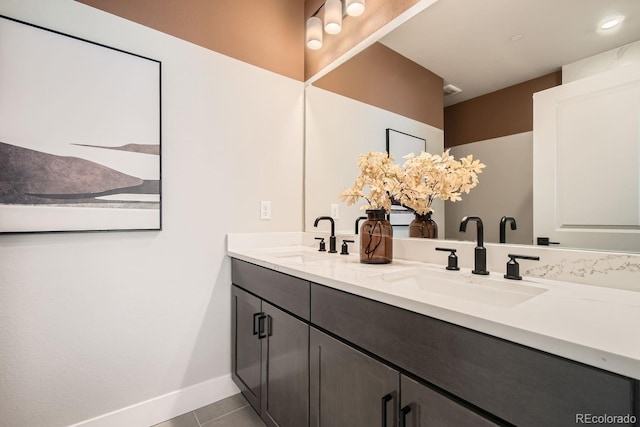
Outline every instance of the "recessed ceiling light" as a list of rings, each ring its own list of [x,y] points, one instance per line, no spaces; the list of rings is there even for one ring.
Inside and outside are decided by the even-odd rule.
[[[606,19],[600,24],[599,28],[602,30],[606,30],[611,29],[615,27],[624,21],[625,17],[625,16],[621,15],[617,15],[617,16],[610,17]]]

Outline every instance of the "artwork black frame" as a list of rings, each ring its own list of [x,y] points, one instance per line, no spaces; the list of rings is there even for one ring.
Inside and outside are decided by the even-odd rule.
[[[403,157],[411,153],[418,155],[423,151],[427,151],[427,140],[423,138],[404,132],[396,130],[390,128],[386,128],[386,150],[389,155],[393,156],[395,163],[401,165],[404,163]],[[392,198],[392,206],[390,214],[388,216],[389,221],[395,226],[408,226],[413,218],[413,211]]]
[[[143,230],[162,230],[162,116],[161,64],[158,60],[5,16],[0,15],[0,90],[4,94],[0,99],[0,233]]]

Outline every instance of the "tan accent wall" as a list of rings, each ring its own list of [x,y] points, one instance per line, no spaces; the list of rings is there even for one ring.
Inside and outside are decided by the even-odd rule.
[[[466,101],[446,107],[444,113],[445,148],[451,147],[467,143],[516,134],[533,130],[533,93],[562,84],[561,70],[491,93]]]
[[[234,58],[300,81],[304,79],[304,0],[271,0],[267,1],[227,0],[75,0],[80,2]]]
[[[376,43],[313,83],[317,87],[378,107],[441,129],[444,123],[442,87],[444,79],[392,50],[380,43]]]
[[[305,51],[304,59],[305,63],[305,81],[311,77],[370,35],[398,16],[412,6],[416,4],[419,0],[367,0],[365,12],[360,17],[344,17],[342,31],[336,35],[331,35],[324,33],[323,47],[316,51],[304,47]],[[307,5],[306,10],[305,20],[312,15],[323,2],[319,0],[306,0]],[[318,16],[323,18],[323,9]]]

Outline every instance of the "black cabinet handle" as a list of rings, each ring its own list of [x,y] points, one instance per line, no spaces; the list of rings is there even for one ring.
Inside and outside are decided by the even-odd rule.
[[[272,336],[272,317],[269,315],[267,315],[267,334],[268,336]]]
[[[411,408],[409,404],[401,409],[400,426],[401,427],[406,427],[407,425],[407,413],[408,415],[410,411],[411,413]]]
[[[260,313],[260,315],[258,318],[258,338],[261,339],[265,338],[267,335],[265,332],[265,319],[268,317],[263,314],[265,313]]]
[[[387,412],[388,402],[393,400],[393,397],[391,393],[390,393],[382,397],[381,404],[381,414],[382,412],[381,425],[383,427],[387,427],[387,417],[388,419]]]
[[[265,313],[259,312],[253,314],[253,335],[258,335],[258,321],[260,316],[265,315],[263,314]]]

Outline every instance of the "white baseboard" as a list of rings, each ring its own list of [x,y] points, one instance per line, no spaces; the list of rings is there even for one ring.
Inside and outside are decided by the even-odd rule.
[[[230,374],[210,380],[200,383],[160,396],[75,424],[69,427],[148,427],[191,411],[240,392],[233,382]]]

